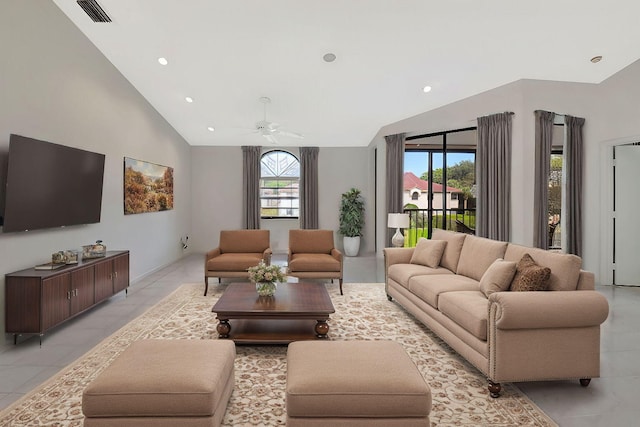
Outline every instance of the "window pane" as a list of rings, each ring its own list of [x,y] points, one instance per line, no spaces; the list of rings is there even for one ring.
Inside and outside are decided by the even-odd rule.
[[[300,168],[298,160],[292,154],[282,151],[272,151],[262,155],[261,164],[260,195],[261,201],[261,217],[276,217],[297,218],[299,213],[299,180]]]
[[[563,156],[561,151],[554,151],[551,156],[550,163],[550,169],[548,193],[549,226],[548,233],[548,245],[550,249],[561,249],[561,228],[560,226],[562,210],[562,186],[563,164]]]
[[[300,172],[299,162],[293,155],[280,151],[272,151],[263,155],[261,163],[261,177],[292,177],[299,178]]]
[[[415,246],[418,237],[428,237],[428,227],[456,230],[473,233],[475,228],[475,151],[471,148],[455,148],[447,150],[445,166],[442,148],[443,147],[423,148],[414,147],[409,151],[405,151],[404,162],[405,167],[403,205],[404,209],[410,216],[410,225],[405,243],[408,246]],[[431,170],[433,182],[429,182],[429,174]],[[447,184],[442,181],[446,172]]]

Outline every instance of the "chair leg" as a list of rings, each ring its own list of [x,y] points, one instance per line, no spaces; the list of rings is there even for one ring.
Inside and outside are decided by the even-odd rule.
[[[208,284],[209,286],[208,280],[208,276],[205,276],[205,287],[204,296],[206,296],[208,291]]]

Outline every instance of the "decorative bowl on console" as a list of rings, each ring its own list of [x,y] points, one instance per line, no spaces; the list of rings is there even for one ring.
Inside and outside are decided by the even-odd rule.
[[[83,259],[86,259],[104,257],[106,254],[106,246],[102,244],[102,240],[97,240],[95,244],[82,246],[83,251],[82,256]]]

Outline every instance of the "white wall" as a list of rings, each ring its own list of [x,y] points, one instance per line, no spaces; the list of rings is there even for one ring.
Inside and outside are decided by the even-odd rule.
[[[240,147],[192,147],[192,156],[193,228],[196,232],[190,241],[194,251],[203,252],[218,246],[220,230],[242,228],[242,151]],[[362,191],[366,206],[364,235],[361,240],[361,253],[374,252],[374,202],[371,184],[373,163],[369,160],[369,149],[363,147],[341,148],[321,147],[318,155],[319,183],[319,228],[335,230],[334,237],[337,247],[342,249],[342,236],[338,234],[339,223],[338,214],[341,194],[354,186]],[[279,253],[286,253],[288,246],[288,230],[299,227],[299,220],[277,219],[261,220],[261,228],[270,230],[270,238],[273,251]],[[293,154],[299,158],[299,151],[297,147],[277,147]]]
[[[64,249],[78,248],[101,238],[109,249],[129,249],[131,253],[131,279],[136,279],[181,257],[180,236],[190,233],[191,205],[189,146],[102,55],[51,1],[2,0],[0,9],[0,199],[4,199],[4,188],[9,135],[13,133],[106,154],[101,222],[97,224],[15,233],[0,234],[0,330],[4,330],[4,274],[49,261],[53,252]],[[170,211],[127,216],[123,215],[123,160],[125,156],[174,167],[174,209]]]

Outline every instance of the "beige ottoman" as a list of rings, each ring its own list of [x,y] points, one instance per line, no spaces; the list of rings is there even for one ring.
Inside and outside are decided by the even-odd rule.
[[[190,427],[220,426],[235,382],[234,375],[235,346],[233,341],[220,340],[153,340],[135,341],[83,391],[82,409],[85,416],[84,427],[122,427],[135,426],[174,427],[178,425]]]
[[[401,345],[392,341],[300,341],[289,344],[287,355],[287,376],[286,397],[287,427],[344,426],[372,426],[399,427],[428,426],[432,400],[430,389],[413,362],[408,356]]]

